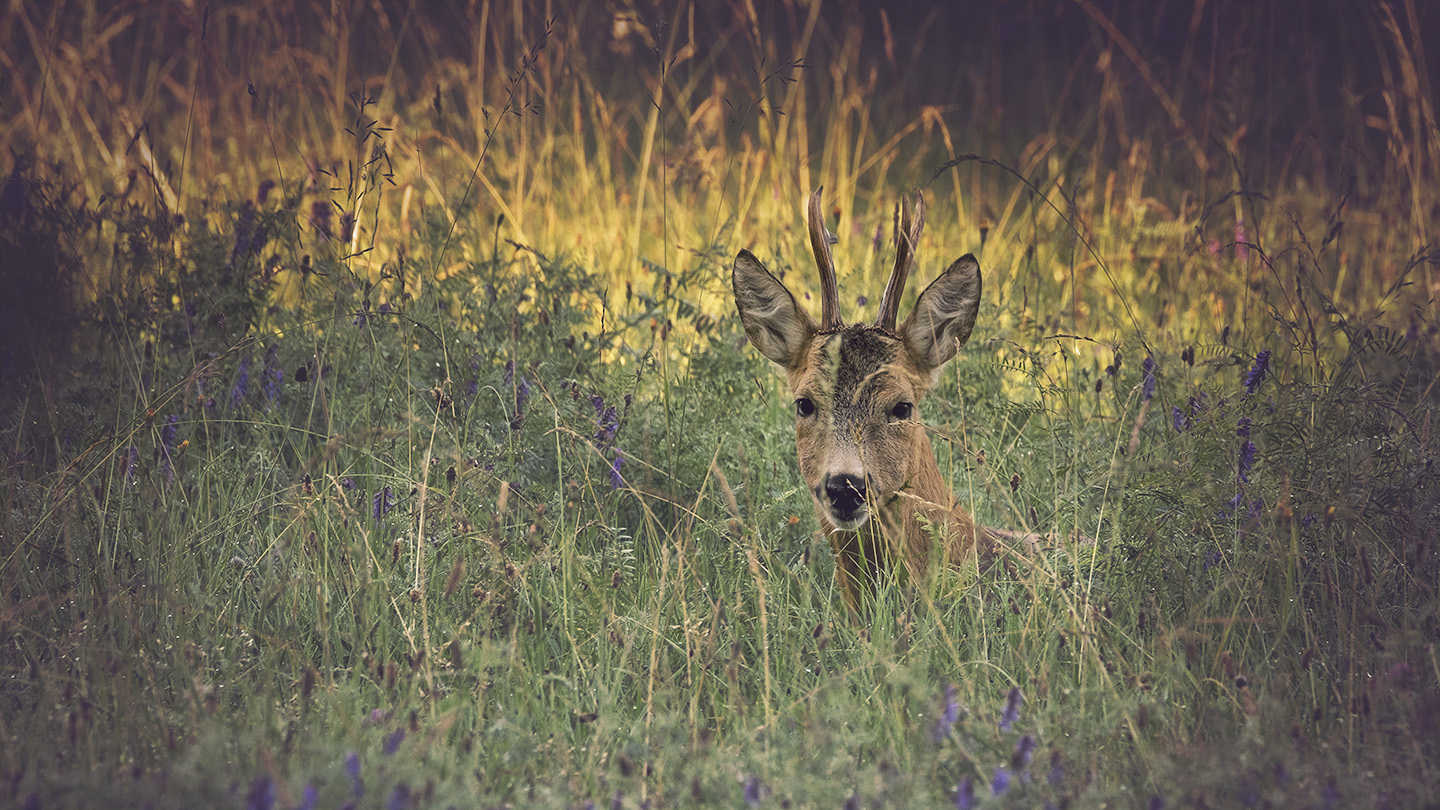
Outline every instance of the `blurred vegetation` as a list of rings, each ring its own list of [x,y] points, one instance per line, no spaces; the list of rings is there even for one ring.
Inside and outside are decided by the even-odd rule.
[[[0,421],[6,472],[0,480],[0,779],[25,806],[411,807],[453,806],[1414,806],[1440,801],[1440,569],[1435,451],[1440,135],[1435,123],[1435,4],[694,2],[11,3],[0,18],[0,130],[10,161],[0,200]],[[993,569],[941,572],[926,592],[887,589],[867,617],[847,617],[794,464],[788,393],[744,340],[728,294],[731,257],[751,248],[798,291],[813,283],[800,201],[822,184],[848,318],[866,317],[894,253],[894,200],[921,186],[929,204],[916,289],[959,254],[976,252],[986,278],[982,323],[923,407],[944,470],[985,523],[1054,533],[1042,547],[1005,549]]]

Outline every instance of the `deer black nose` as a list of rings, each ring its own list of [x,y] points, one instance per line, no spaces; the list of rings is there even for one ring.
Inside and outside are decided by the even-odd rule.
[[[866,486],[863,478],[848,474],[828,476],[825,486],[826,493],[837,516],[844,520],[852,519],[865,503]]]

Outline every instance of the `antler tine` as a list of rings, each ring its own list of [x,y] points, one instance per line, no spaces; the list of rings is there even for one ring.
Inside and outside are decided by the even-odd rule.
[[[900,302],[911,266],[914,260],[915,252],[924,223],[924,199],[920,191],[916,188],[914,208],[907,208],[903,192],[898,205],[900,212],[897,230],[897,253],[894,268],[883,294],[876,326],[886,330],[893,330],[896,324]]]
[[[814,191],[808,200],[808,225],[810,241],[820,274],[822,314],[821,329],[825,331],[842,328],[843,322],[840,314],[838,288],[833,260],[830,248],[833,238],[825,228],[821,211],[821,200],[822,186]]]

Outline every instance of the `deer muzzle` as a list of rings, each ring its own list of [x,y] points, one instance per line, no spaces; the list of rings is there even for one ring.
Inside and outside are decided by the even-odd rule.
[[[827,476],[824,485],[824,501],[828,504],[832,519],[839,528],[850,530],[858,528],[868,516],[866,496],[866,483],[864,478],[851,474],[836,474]]]

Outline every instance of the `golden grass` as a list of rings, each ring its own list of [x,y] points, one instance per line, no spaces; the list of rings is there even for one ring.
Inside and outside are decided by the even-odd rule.
[[[430,264],[407,276],[407,292],[423,294],[425,279],[459,274],[497,247],[515,252],[515,272],[539,272],[533,253],[566,255],[614,287],[662,288],[661,277],[697,269],[674,294],[709,316],[729,315],[728,258],[742,245],[809,280],[803,241],[796,238],[804,192],[823,184],[847,299],[876,288],[891,251],[892,204],[899,190],[929,184],[931,220],[922,251],[922,276],[968,250],[980,253],[999,335],[1016,326],[1117,340],[1213,341],[1226,324],[1243,332],[1253,315],[1291,308],[1296,283],[1352,315],[1374,310],[1437,229],[1440,145],[1421,29],[1434,12],[1416,3],[1300,13],[1233,2],[1193,9],[1179,53],[1144,42],[1144,28],[1095,4],[994,12],[816,3],[646,3],[643,11],[615,11],[605,4],[520,2],[351,4],[276,1],[248,4],[16,4],[0,25],[0,57],[13,78],[3,108],[7,144],[74,179],[75,192],[98,206],[147,205],[228,231],[229,204],[253,198],[262,180],[277,180],[301,238],[279,244],[272,295],[292,306],[300,297],[302,257],[338,257],[358,276],[381,284],[377,299],[398,293],[391,269],[403,253]],[[1306,43],[1316,30],[1352,49],[1350,70],[1295,72],[1278,51],[1258,53],[1257,44]],[[349,235],[325,240],[312,216],[316,204],[356,223]],[[417,252],[428,220],[456,230],[444,251]],[[1052,62],[1031,65],[1012,57],[1018,44],[1059,45]],[[1439,290],[1431,264],[1410,268],[1421,301]],[[97,260],[88,299],[102,299],[117,283]],[[938,165],[968,154],[998,161],[965,161],[931,179]],[[1319,40],[1299,56],[1313,64],[1329,56]]]

